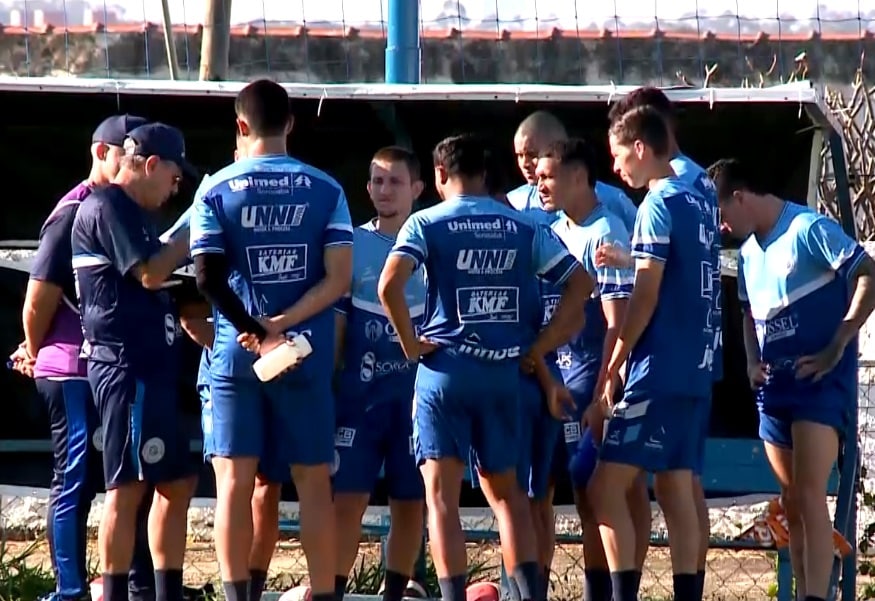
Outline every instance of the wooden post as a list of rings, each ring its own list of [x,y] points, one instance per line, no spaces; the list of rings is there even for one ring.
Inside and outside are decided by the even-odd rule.
[[[201,48],[199,76],[199,80],[216,81],[222,81],[228,79],[229,64],[231,0],[206,0],[206,7],[204,19],[204,27]]]
[[[172,26],[171,16],[169,6],[169,0],[162,0],[163,21],[163,25],[166,51],[169,69],[170,80],[178,80],[179,76],[179,68]]]

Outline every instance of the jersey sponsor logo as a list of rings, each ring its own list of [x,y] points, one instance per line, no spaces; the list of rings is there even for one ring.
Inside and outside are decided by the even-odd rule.
[[[292,194],[293,190],[293,184],[291,175],[287,174],[282,176],[252,175],[245,176],[228,180],[228,186],[232,192],[242,192],[251,191],[257,194]]]
[[[308,248],[306,244],[296,244],[292,245],[279,245],[251,246],[246,248],[249,267],[253,283],[258,284],[272,284],[296,282],[305,280],[307,276],[307,254]]]
[[[301,225],[305,213],[308,205],[304,204],[297,205],[293,204],[280,204],[276,205],[259,205],[243,206],[241,216],[241,224],[244,229],[251,230],[256,233],[279,232],[288,232]]]
[[[334,443],[335,447],[346,447],[348,448],[353,446],[356,433],[356,429],[348,427],[337,427],[335,434]]]
[[[790,314],[786,316],[765,320],[757,320],[755,324],[755,330],[761,346],[773,342],[787,338],[793,337],[799,327],[798,316]]]
[[[403,373],[410,370],[415,364],[415,362],[404,360],[398,360],[378,361],[375,353],[369,351],[363,354],[360,364],[360,380],[363,382],[370,382],[375,378],[397,373]]]
[[[543,312],[542,325],[546,325],[552,318],[559,303],[560,295],[556,294],[557,295],[543,295]]]
[[[556,364],[560,370],[567,370],[571,369],[573,361],[572,360],[572,353],[569,351],[562,351],[557,354]]]
[[[521,357],[521,348],[516,346],[498,349],[490,349],[466,343],[461,343],[458,348],[459,354],[466,355],[482,360],[491,361],[501,361],[509,359],[515,359]]]
[[[181,326],[174,317],[173,315],[168,313],[164,317],[164,329],[165,341],[168,346],[173,346],[177,339],[182,335]]]
[[[519,289],[515,287],[463,287],[456,290],[459,321],[464,324],[487,323],[517,323],[519,319]]]
[[[470,275],[498,275],[513,269],[517,253],[516,249],[461,249],[458,254],[456,264],[457,269]]]
[[[475,238],[481,239],[490,238],[502,238],[506,235],[514,235],[518,233],[518,228],[517,224],[513,219],[507,218],[496,217],[494,218],[467,218],[453,219],[446,221],[449,233],[454,233],[473,234]]]
[[[384,334],[391,342],[399,342],[399,338],[396,330],[390,321],[383,322],[377,319],[371,319],[366,322],[364,326],[365,334],[366,338],[372,342],[377,342]]]

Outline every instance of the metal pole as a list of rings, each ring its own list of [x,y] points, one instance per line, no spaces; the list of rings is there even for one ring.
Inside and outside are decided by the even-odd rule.
[[[162,0],[163,24],[165,44],[169,69],[170,79],[176,81],[179,77],[179,68],[172,26],[169,4],[169,0]]]
[[[420,83],[421,66],[420,53],[421,55],[419,28],[419,0],[388,0],[387,45],[385,55],[385,82],[390,83],[413,84]]]

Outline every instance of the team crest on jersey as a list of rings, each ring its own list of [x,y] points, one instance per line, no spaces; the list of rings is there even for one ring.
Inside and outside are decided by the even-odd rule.
[[[368,340],[375,342],[380,339],[383,330],[382,325],[379,320],[374,319],[368,320],[365,324],[365,335]]]

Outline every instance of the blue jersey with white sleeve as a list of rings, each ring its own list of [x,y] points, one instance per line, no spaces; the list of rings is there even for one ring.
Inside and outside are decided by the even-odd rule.
[[[229,285],[252,316],[274,316],[292,306],[325,276],[323,254],[327,247],[352,245],[352,229],[346,197],[340,184],[323,172],[283,154],[242,159],[213,174],[203,182],[196,193],[191,221],[191,255],[218,253],[226,255],[230,270]],[[295,326],[293,333],[304,333],[309,336],[314,353],[299,367],[285,376],[292,379],[330,378],[333,371],[334,351],[334,314],[329,308]],[[215,314],[215,339],[211,354],[211,374],[227,377],[255,378],[252,366],[255,357],[237,343],[238,332],[222,314]]]
[[[635,205],[622,189],[598,180],[595,186],[595,193],[600,203],[610,212],[619,217],[627,231],[631,231],[634,225],[637,209]],[[529,215],[537,221],[550,226],[562,216],[560,211],[550,213],[544,209],[536,185],[525,184],[507,193],[507,199],[514,208]]]
[[[801,205],[787,201],[780,217],[772,231],[762,241],[751,235],[741,246],[738,260],[739,298],[753,318],[763,363],[768,367],[768,379],[759,392],[759,401],[775,406],[829,401],[839,408],[854,402],[857,395],[857,344],[849,344],[836,367],[817,382],[795,378],[795,362],[799,357],[816,354],[829,345],[849,307],[852,293],[849,280],[866,255],[861,246],[845,234],[838,223]]]
[[[628,251],[631,237],[619,217],[610,211],[602,204],[598,204],[581,224],[576,224],[564,217],[552,225],[553,230],[596,283],[595,287],[584,308],[586,326],[559,353],[559,363],[566,385],[572,390],[588,387],[597,377],[601,366],[607,325],[602,306],[603,301],[629,298],[634,282],[634,271],[627,268],[597,267],[595,258],[597,249],[604,244],[618,246]]]
[[[112,185],[94,191],[82,202],[74,220],[71,237],[72,258],[84,337],[83,353],[92,361],[125,369],[139,379],[158,377],[172,381],[177,369],[178,340],[181,334],[175,306],[168,292],[146,290],[132,272],[135,266],[145,263],[162,249],[155,226],[144,210],[118,186]]]
[[[424,266],[427,286],[422,335],[444,347],[450,353],[482,361],[514,361],[534,339],[540,328],[542,312],[542,301],[536,276],[560,286],[577,266],[574,259],[552,232],[515,210],[486,197],[459,196],[413,214],[402,227],[392,252],[412,258],[416,267]]]
[[[712,312],[710,318],[714,334],[712,375],[715,382],[723,379],[722,328],[722,286],[720,257],[719,214],[716,189],[706,170],[685,155],[679,153],[671,160],[671,166],[678,178],[698,192],[708,203],[715,234],[712,246],[713,286]]]
[[[337,304],[336,310],[346,316],[346,329],[343,352],[343,362],[338,390],[338,403],[358,403],[368,407],[389,401],[397,400],[409,404],[411,400],[417,362],[407,360],[401,347],[397,333],[386,315],[378,297],[377,288],[381,270],[396,240],[378,232],[373,221],[356,228],[353,234],[354,245],[353,276],[350,293]],[[406,284],[405,294],[411,317],[418,330],[425,308],[425,284],[421,267]]]
[[[711,311],[713,276],[711,245],[715,234],[708,201],[677,177],[661,179],[648,193],[639,208],[632,240],[632,257],[663,262],[664,269],[656,306],[650,321],[640,338],[631,351],[628,361],[628,375],[625,388],[627,396],[710,398],[712,385],[711,362],[713,335],[709,317]]]

